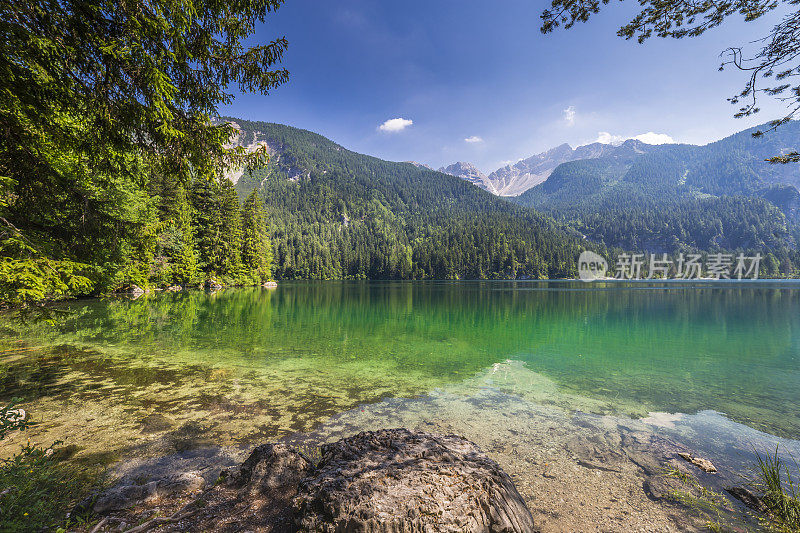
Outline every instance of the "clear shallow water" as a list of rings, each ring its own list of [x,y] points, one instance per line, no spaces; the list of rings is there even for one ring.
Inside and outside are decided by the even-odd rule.
[[[283,283],[275,290],[250,289],[149,295],[133,301],[122,299],[90,300],[62,305],[65,314],[49,322],[0,320],[0,401],[18,397],[41,423],[28,434],[43,440],[59,438],[74,442],[91,458],[110,459],[142,452],[147,442],[158,442],[155,452],[213,444],[246,444],[311,431],[343,413],[356,413],[394,400],[420,398],[443,391],[462,397],[487,397],[487,389],[526,400],[532,406],[553,406],[564,411],[641,418],[652,412],[701,414],[684,420],[718,420],[722,432],[776,435],[792,441],[800,437],[800,284],[786,282],[693,284],[541,282],[381,282],[365,283]]]

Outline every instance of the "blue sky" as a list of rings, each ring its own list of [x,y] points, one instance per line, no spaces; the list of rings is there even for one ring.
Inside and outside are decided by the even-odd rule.
[[[730,45],[743,45],[763,35],[777,21],[773,15],[749,24],[734,19],[699,38],[678,40],[651,39],[643,45],[616,37],[616,29],[635,14],[636,3],[612,3],[589,23],[542,36],[539,15],[547,3],[518,0],[475,1],[471,0],[386,1],[374,0],[290,0],[259,29],[254,41],[267,41],[283,35],[291,42],[283,63],[290,71],[290,82],[266,95],[243,94],[220,112],[242,118],[282,123],[315,131],[352,150],[395,161],[416,160],[437,167],[457,161],[470,161],[486,172],[568,141],[572,147],[599,139],[622,138],[654,132],[681,142],[703,144],[779,116],[783,107],[764,98],[761,113],[752,119],[733,119],[734,108],[725,99],[741,90],[745,75],[731,68],[719,73],[720,53]],[[381,130],[380,126],[393,118],[414,122],[410,125],[395,120]]]

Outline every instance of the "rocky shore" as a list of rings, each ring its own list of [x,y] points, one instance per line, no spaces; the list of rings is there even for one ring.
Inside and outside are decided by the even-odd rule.
[[[453,386],[403,398],[394,393],[387,398],[361,402],[347,410],[344,395],[353,391],[324,382],[330,379],[327,373],[312,374],[306,366],[252,382],[225,369],[213,369],[185,382],[171,369],[160,369],[151,387],[142,387],[140,366],[120,374],[137,385],[133,389],[120,388],[120,382],[109,379],[101,385],[115,392],[101,401],[63,402],[49,397],[25,408],[52,422],[36,425],[1,442],[9,456],[27,440],[45,446],[60,439],[68,443],[62,455],[78,466],[105,464],[117,488],[93,502],[93,523],[106,519],[98,531],[126,531],[146,523],[161,530],[195,530],[185,514],[202,506],[213,509],[211,495],[222,494],[223,485],[217,485],[222,469],[234,473],[260,444],[274,443],[294,449],[317,468],[321,463],[321,449],[361,433],[399,427],[427,434],[464,436],[507,473],[533,518],[536,529],[544,533],[586,531],[654,532],[707,531],[708,523],[725,523],[725,531],[747,531],[758,525],[758,503],[740,488],[748,487],[745,477],[754,463],[753,450],[780,449],[800,457],[797,442],[762,433],[711,411],[690,414],[654,412],[631,416],[593,414],[607,409],[594,398],[565,395],[550,381],[510,360]],[[315,394],[309,398],[292,376],[319,376]],[[72,390],[82,374],[61,374],[56,385]],[[215,511],[196,511],[192,519],[234,516]],[[94,372],[108,369],[110,362],[105,358],[100,365],[85,366]],[[324,416],[312,410],[322,403],[329,412]],[[281,509],[294,509],[294,498]],[[295,524],[294,513],[286,523]]]
[[[94,517],[84,532],[201,531],[363,533],[416,532],[543,532],[610,531],[631,532],[750,531],[758,527],[758,499],[744,487],[728,487],[733,477],[717,470],[710,461],[682,451],[677,443],[631,428],[621,442],[609,442],[600,418],[586,417],[580,424],[583,429],[580,435],[558,433],[558,420],[535,440],[516,438],[521,433],[512,426],[501,444],[501,427],[477,444],[446,432],[447,427],[429,422],[427,430],[389,429],[365,431],[317,446],[310,443],[325,441],[321,434],[309,436],[312,440],[264,444],[240,456],[228,449],[214,448],[143,461],[120,477],[115,486],[84,501],[74,512]]]
[[[342,460],[340,449],[359,456],[392,453],[399,459],[391,468],[378,469],[366,477],[352,476],[347,480],[363,494],[373,494],[375,475],[389,481],[410,463],[395,452],[372,446],[376,440],[357,436],[381,434],[382,429],[404,427],[413,435],[462,435],[475,448],[470,452],[439,454],[440,458],[479,454],[500,466],[499,487],[509,478],[514,490],[531,514],[535,530],[545,533],[585,531],[653,532],[704,531],[723,523],[725,531],[751,531],[759,525],[758,501],[748,503],[747,483],[743,476],[749,462],[742,451],[775,447],[773,438],[709,412],[690,415],[655,413],[639,419],[566,410],[558,405],[545,406],[538,395],[559,399],[541,379],[534,387],[516,388],[517,382],[492,382],[488,388],[481,379],[474,391],[437,391],[411,399],[389,398],[337,414],[315,428],[281,437],[251,438],[231,430],[238,426],[186,423],[177,428],[165,415],[154,414],[142,419],[136,449],[111,465],[108,474],[116,486],[75,511],[92,511],[92,525],[80,531],[106,531],[192,531],[197,530],[298,531],[304,520],[317,525],[328,515],[311,515],[309,501],[332,506],[321,497],[332,487]],[[291,463],[292,486],[259,493],[241,472],[249,456],[260,472],[274,461]],[[254,428],[254,414],[249,411],[241,413],[242,428]],[[54,438],[37,426],[28,434],[38,441]],[[354,500],[349,505],[366,513],[380,513]],[[444,472],[455,464],[455,459],[436,466]],[[392,511],[403,498],[399,498],[384,506]],[[529,390],[538,396],[528,398],[520,393]],[[325,471],[328,477],[316,479],[313,474]],[[417,509],[437,510],[417,502]],[[779,441],[780,446],[792,446],[789,441]],[[249,515],[254,522],[239,523]],[[503,391],[512,385],[514,395]]]
[[[239,467],[222,471],[212,485],[199,472],[182,472],[145,483],[125,482],[84,502],[78,512],[91,511],[102,519],[91,531],[235,531],[353,533],[415,532],[526,533],[536,531],[531,513],[508,475],[473,443],[456,435],[443,435],[399,429],[389,429],[372,432],[364,432],[321,447],[317,459],[285,444],[258,446]]]

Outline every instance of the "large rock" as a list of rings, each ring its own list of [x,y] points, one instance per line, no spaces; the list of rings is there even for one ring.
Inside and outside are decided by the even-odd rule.
[[[533,518],[509,477],[471,442],[453,435],[445,436],[396,429],[362,433],[321,447],[321,463],[316,466],[298,451],[284,444],[258,446],[239,467],[222,473],[219,481],[199,494],[203,479],[195,474],[171,475],[143,485],[123,484],[88,502],[85,508],[107,516],[109,523],[137,523],[152,515],[153,506],[167,516],[182,509],[193,499],[203,504],[188,507],[189,511],[174,527],[182,531],[294,533],[298,531],[320,533],[393,533],[504,532],[525,533],[534,531]]]
[[[507,474],[472,443],[458,436],[417,433],[402,429],[362,433],[322,447],[322,460],[312,476],[302,481],[295,501],[296,515],[301,531],[333,533],[468,532],[534,532],[532,516]]]
[[[271,495],[275,494],[282,499],[290,499],[296,494],[297,488],[303,478],[308,475],[313,466],[306,458],[293,449],[283,444],[267,444],[256,448],[239,468],[231,473],[224,472],[222,477],[228,486],[240,490],[244,489],[253,496]]]

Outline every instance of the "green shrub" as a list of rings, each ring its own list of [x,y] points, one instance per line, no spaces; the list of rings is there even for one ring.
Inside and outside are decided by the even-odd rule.
[[[67,461],[60,459],[52,447],[44,448],[28,444],[22,447],[21,452],[6,460],[0,461],[0,531],[16,532],[37,531],[54,529],[65,522],[67,511],[84,496],[93,484],[93,476]]]
[[[49,530],[65,523],[68,510],[93,487],[97,479],[95,475],[65,460],[55,448],[59,442],[46,449],[29,443],[23,446],[20,452],[7,459],[0,459],[0,532],[20,532]],[[11,431],[26,429],[30,420],[24,411],[15,407],[14,401],[0,409],[0,441]]]

